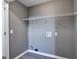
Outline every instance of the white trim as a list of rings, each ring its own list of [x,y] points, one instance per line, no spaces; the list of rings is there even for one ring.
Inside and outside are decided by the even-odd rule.
[[[28,52],[30,51],[28,50],[25,51],[17,56],[18,57],[14,57],[14,59],[18,59],[24,55]]]
[[[4,48],[5,52],[4,50],[6,59],[9,59],[9,4],[5,2],[3,9],[4,8],[5,8],[3,12],[4,12],[4,19],[3,23],[4,21],[3,25],[4,23],[3,28],[3,35],[5,50]],[[4,35],[4,32],[6,32],[6,35]]]
[[[22,20],[35,20],[39,19],[48,18],[59,17],[69,16],[76,15],[78,13],[76,12],[72,13],[67,13],[58,15],[54,15],[46,16],[39,16],[35,17],[37,16],[33,17],[25,18]]]
[[[22,53],[13,59],[18,59],[24,55],[25,54],[29,52],[41,55],[46,56],[53,58],[62,59],[69,59],[67,58],[66,58],[58,56],[45,53],[34,51],[30,50],[26,50],[26,51]]]
[[[66,58],[58,56],[45,53],[35,51],[29,50],[27,51],[29,52],[41,55],[46,56],[53,58],[62,59],[69,59],[67,58]]]

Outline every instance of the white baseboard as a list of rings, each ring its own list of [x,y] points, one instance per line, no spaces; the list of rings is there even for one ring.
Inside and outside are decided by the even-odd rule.
[[[24,55],[28,52],[30,51],[27,50],[25,51],[17,56],[18,57],[14,57],[14,59],[18,59]]]
[[[24,55],[25,54],[29,52],[41,55],[53,58],[60,59],[69,59],[67,58],[66,58],[54,55],[45,53],[35,51],[31,50],[26,50],[26,51],[22,53],[13,59],[18,59]]]
[[[28,52],[29,52],[41,55],[53,58],[62,59],[69,59],[67,58],[66,58],[54,55],[45,53],[35,51],[31,50],[28,50]]]

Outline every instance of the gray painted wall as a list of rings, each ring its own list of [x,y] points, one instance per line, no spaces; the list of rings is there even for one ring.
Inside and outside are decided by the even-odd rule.
[[[44,18],[44,19],[30,20],[29,23],[29,49],[33,49],[31,50],[37,49],[41,52],[52,54],[55,54],[55,45],[54,32],[55,28],[54,30],[54,18]],[[46,37],[46,32],[52,32],[52,36],[50,37]]]
[[[77,15],[74,15],[74,45],[75,51],[74,49],[75,56],[74,54],[75,58],[76,59],[77,59]]]
[[[31,17],[42,16],[46,16],[53,15],[51,16],[59,15],[67,13],[73,13],[74,11],[74,0],[58,0],[54,1],[47,3],[35,6],[29,8],[29,16]]]
[[[28,17],[27,10],[27,8],[23,5],[17,1],[16,1],[10,4],[10,31],[11,29],[15,32],[12,34],[10,34],[10,59],[12,59],[21,53],[28,49],[28,21],[23,21],[22,18],[24,17]]]
[[[52,54],[57,54],[55,55],[66,57],[72,59],[76,59],[76,28],[73,27],[76,27],[76,21],[75,23],[76,18],[75,20],[74,16],[66,16],[64,17],[51,18],[45,19],[31,20],[29,22],[29,49],[30,49],[34,50],[35,48],[39,50],[41,52]],[[53,32],[53,34],[51,38],[47,38],[45,32]],[[58,36],[55,37],[54,33],[55,31],[58,32]],[[75,31],[75,36],[74,34]]]
[[[55,18],[56,22],[55,20],[56,25],[55,23],[56,29],[55,27],[56,31],[60,34],[55,38],[56,42],[56,49],[55,47],[56,51],[55,49],[56,55],[67,57],[72,59],[73,57],[75,59],[76,51],[74,47],[76,47],[73,45],[76,45],[76,41],[74,37],[74,16],[70,16],[68,17],[63,17]],[[53,15],[51,16],[59,15],[67,13],[73,13],[75,11],[74,8],[74,0],[59,0],[45,4],[43,4],[35,6],[29,8],[29,17],[35,17],[42,16],[46,16]],[[31,44],[35,45],[35,48],[36,47],[38,48],[38,46],[39,45],[36,46],[36,44],[38,44],[38,43],[38,39],[39,41],[41,38],[42,37],[37,37],[41,35],[40,33],[42,32],[41,30],[39,34],[39,29],[44,28],[44,25],[43,27],[44,24],[41,24],[42,22],[44,21],[40,21],[34,25],[33,21],[30,20],[29,23],[30,21],[29,26],[31,27],[29,33],[31,32],[31,35],[29,35],[33,38],[28,39],[31,41],[28,41],[32,43],[30,43],[29,47]],[[41,45],[41,46],[45,43],[41,43],[42,42],[46,42],[44,41],[43,40],[44,39],[45,40],[46,39],[43,35],[44,38],[42,38],[42,39],[40,42]],[[46,31],[47,27],[46,29],[43,29],[43,31]],[[46,26],[49,27],[51,27],[51,25]],[[42,25],[39,25],[38,25],[39,22],[40,24]],[[50,49],[52,48],[54,47],[50,47]],[[42,50],[44,53],[45,51],[44,49],[44,51]],[[45,47],[44,45],[43,49]],[[45,20],[47,19],[42,19]],[[41,48],[40,45],[39,47]],[[33,37],[32,36],[33,34]],[[33,42],[32,40],[33,39]]]
[[[74,16],[66,16],[68,17],[64,17],[54,18],[56,19],[55,23],[56,21],[56,31],[58,32],[58,36],[56,38],[56,55],[62,56],[65,57],[72,59],[76,59],[75,55],[76,53],[75,49],[76,49],[74,45],[76,44],[76,41],[74,37]]]
[[[77,12],[77,0],[74,0],[74,12]]]
[[[52,31],[50,32],[54,32],[54,28],[55,30],[54,25],[55,25],[53,21],[50,19],[46,19],[30,20],[29,23],[29,33],[27,32],[28,30],[28,21],[24,22],[26,21],[22,21],[22,18],[25,18],[27,15],[27,18],[29,14],[30,17],[45,16],[50,15],[55,16],[53,15],[58,15],[66,13],[73,13],[74,9],[74,5],[72,4],[74,4],[73,0],[59,0],[57,1],[52,2],[45,4],[43,4],[35,6],[29,8],[29,13],[27,12],[27,8],[23,7],[25,6],[23,5],[17,1],[10,4],[10,29],[13,29],[14,30],[14,34],[10,34],[10,48],[11,58],[15,57],[16,56],[22,52],[28,49],[28,40],[26,39],[29,39],[29,49],[35,50],[34,49],[34,48],[38,48],[39,50],[39,51],[47,53],[54,54],[66,57],[68,57],[72,58],[73,55],[74,57],[74,47],[72,46],[74,46],[73,42],[74,44],[73,33],[74,30],[73,29],[74,23],[72,22],[74,22],[73,18],[74,18],[73,16],[69,17],[56,18],[56,32],[57,30],[59,34],[62,34],[57,36],[60,36],[56,38],[54,38],[54,33],[51,38],[46,38],[45,34],[46,30],[48,32]],[[29,34],[29,38],[26,36],[28,36],[27,33]],[[62,23],[63,25],[60,24]],[[54,40],[55,39],[57,40]],[[63,47],[65,48],[62,48]]]

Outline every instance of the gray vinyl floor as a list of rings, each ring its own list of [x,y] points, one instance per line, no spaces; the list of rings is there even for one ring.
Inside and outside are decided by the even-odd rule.
[[[55,59],[57,58],[53,58],[40,55],[28,52],[28,53],[23,56],[20,58],[18,59]]]

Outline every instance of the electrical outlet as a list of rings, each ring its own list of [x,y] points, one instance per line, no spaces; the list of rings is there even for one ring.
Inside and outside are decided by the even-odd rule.
[[[52,37],[52,32],[46,32],[46,37]]]

